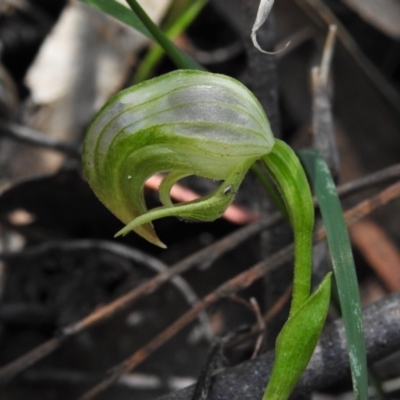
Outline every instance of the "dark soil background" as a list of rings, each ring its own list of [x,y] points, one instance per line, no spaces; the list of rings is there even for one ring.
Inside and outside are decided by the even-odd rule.
[[[291,241],[290,229],[282,224],[261,235],[251,235],[228,251],[211,245],[246,226],[227,217],[210,224],[189,224],[171,218],[155,222],[158,235],[169,247],[161,251],[133,234],[113,240],[113,236],[122,224],[95,198],[82,175],[79,152],[86,127],[97,110],[113,93],[129,85],[149,45],[121,24],[76,1],[27,0],[23,1],[0,0],[0,177],[0,366],[0,400],[76,399],[112,373],[114,368],[170,325],[197,300]],[[357,0],[277,0],[273,12],[259,35],[261,45],[270,51],[291,42],[287,49],[273,57],[256,52],[248,39],[258,5],[257,0],[210,0],[191,27],[176,40],[180,46],[211,71],[226,74],[241,80],[253,90],[267,111],[275,134],[297,148],[313,144],[311,68],[320,62],[329,24],[337,23],[338,36],[333,58],[330,85],[333,123],[340,163],[332,167],[340,185],[400,163],[400,7],[397,0],[382,0],[379,12],[372,12],[370,3]],[[271,350],[277,333],[286,317],[291,270],[290,263],[235,295],[220,300],[183,329],[112,386],[98,395],[98,399],[153,399],[192,384],[221,368],[227,368],[251,358],[258,338],[262,339],[259,353]],[[400,203],[398,199],[350,228],[363,304],[368,305],[400,289]],[[169,282],[121,309],[116,307],[112,316],[71,335],[64,329],[143,284],[156,274],[208,246],[210,262],[198,259],[177,283]],[[249,224],[256,214],[262,219],[274,212],[254,177],[249,175],[236,199]],[[390,357],[373,366],[377,379],[387,383],[400,375],[400,358],[394,349]],[[313,399],[334,398],[351,390],[349,373],[346,378],[315,393]],[[384,178],[381,184],[345,198],[344,209],[372,196],[390,181]],[[201,194],[212,190],[214,182],[186,178],[181,185]],[[222,341],[226,345],[218,360],[210,359],[214,367],[204,368],[211,346]],[[263,335],[247,335],[259,316],[256,303],[267,320]],[[148,187],[145,198],[150,209],[158,204],[158,192]],[[175,68],[166,57],[154,71],[155,76]],[[387,398],[398,398],[399,384],[388,388]],[[157,18],[162,22],[165,11],[159,10]]]

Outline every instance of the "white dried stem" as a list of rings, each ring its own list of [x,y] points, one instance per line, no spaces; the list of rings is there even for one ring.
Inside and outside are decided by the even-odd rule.
[[[267,19],[274,4],[274,0],[261,0],[260,3],[257,14],[256,19],[252,28],[251,34],[251,38],[254,46],[262,53],[270,55],[274,55],[286,49],[290,42],[286,44],[286,46],[278,51],[274,52],[269,52],[262,49],[259,44],[257,40],[257,32],[261,27]]]

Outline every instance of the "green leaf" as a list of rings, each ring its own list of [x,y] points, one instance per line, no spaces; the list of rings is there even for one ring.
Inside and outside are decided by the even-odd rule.
[[[343,216],[343,212],[330,171],[323,158],[314,149],[300,151],[300,156],[312,181],[319,204],[325,228],[337,285],[340,304],[346,333],[352,376],[354,393],[357,399],[368,400],[367,390],[368,377],[364,336],[358,284],[350,242],[346,225]]]
[[[81,2],[86,4],[106,13],[138,31],[150,39],[155,40],[153,36],[150,32],[138,17],[135,13],[133,13],[130,9],[126,7],[114,0],[80,0]]]
[[[140,6],[135,0],[127,0],[132,9],[132,11],[114,0],[81,0],[82,2],[100,10],[114,17],[124,23],[136,29],[144,35],[160,44],[173,61],[179,68],[204,70],[204,68],[172,43],[165,35],[151,20]]]
[[[197,0],[188,5],[166,30],[166,36],[171,39],[175,38],[183,32],[193,21],[196,18],[207,2],[207,0]],[[148,78],[165,53],[163,49],[159,44],[150,49],[141,63],[134,78],[134,83],[138,83]]]
[[[306,367],[312,355],[324,325],[329,305],[331,286],[331,272],[324,279],[316,291],[288,320],[285,324],[277,339],[275,352],[276,354],[275,361],[270,379],[262,400],[286,400],[291,393]]]
[[[162,26],[167,29],[171,27],[180,16],[190,7],[198,0],[173,0],[171,3],[167,13],[166,14],[163,21]],[[209,0],[204,0],[207,1]]]
[[[178,48],[174,44],[153,22],[146,13],[141,7],[136,0],[127,0],[129,5],[137,16],[151,33],[159,45],[162,46],[165,51],[178,68],[187,69],[204,70],[204,68],[185,53]]]

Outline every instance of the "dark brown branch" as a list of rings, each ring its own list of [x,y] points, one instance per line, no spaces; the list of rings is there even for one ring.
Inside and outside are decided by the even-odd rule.
[[[276,268],[282,263],[291,259],[293,251],[293,245],[290,245],[285,248],[268,259],[257,264],[253,267],[221,285],[213,292],[208,295],[148,343],[123,362],[113,369],[115,372],[99,384],[86,393],[80,400],[88,400],[94,398],[109,387],[121,377],[125,373],[135,368],[151,355],[156,350],[179,332],[196,318],[196,315],[221,299],[248,287],[261,277]]]
[[[42,344],[0,369],[0,383],[4,383],[10,380],[27,368],[50,354],[62,345],[63,341],[80,333],[88,329],[101,322],[105,321],[129,306],[141,298],[154,292],[174,277],[186,271],[195,266],[208,266],[223,254],[237,246],[244,241],[260,232],[261,230],[272,226],[281,220],[281,216],[277,213],[269,220],[260,221],[244,227],[227,236],[215,243],[199,251],[179,262],[172,267],[149,280],[108,304],[97,309],[87,316],[75,323],[68,326],[63,329],[61,338],[54,338]],[[48,250],[50,245],[46,244],[19,253],[7,254],[0,254],[0,258],[5,259],[23,254],[42,252]]]
[[[15,253],[6,253],[0,254],[0,259],[27,258],[45,254],[57,250],[61,252],[91,251],[108,252],[125,258],[134,262],[142,265],[157,273],[165,273],[169,272],[169,267],[158,259],[143,252],[118,243],[104,240],[89,240],[62,241],[54,242],[50,242]],[[191,287],[181,276],[178,275],[171,278],[170,281],[182,294],[187,301],[189,305],[195,304],[199,299]],[[199,319],[203,326],[204,333],[207,338],[211,340],[211,330],[209,327],[209,322],[207,314],[203,312]],[[63,333],[68,336],[69,332],[68,327],[63,329]]]
[[[242,32],[246,52],[248,60],[246,69],[243,78],[244,82],[250,89],[260,102],[266,113],[275,137],[279,138],[281,135],[278,101],[278,89],[277,60],[274,56],[270,56],[266,55],[255,48],[250,37],[251,28],[255,20],[259,4],[259,0],[247,0],[241,4],[242,17],[244,21],[244,26]],[[261,47],[268,51],[274,51],[275,40],[274,15],[272,13],[257,33],[257,37]]]
[[[292,399],[299,398],[315,390],[319,390],[336,383],[350,376],[348,353],[346,348],[345,335],[342,320],[338,320],[326,328],[323,334],[307,369],[303,375],[293,394]],[[382,359],[400,349],[400,320],[399,316],[400,302],[400,292],[397,292],[364,309],[363,315],[365,330],[365,336],[368,360],[372,363]],[[261,398],[270,374],[274,355],[271,351],[255,359],[226,370],[216,375],[208,400],[252,400]],[[194,387],[191,387],[161,398],[163,400],[189,400]]]
[[[101,307],[79,321],[64,328],[62,338],[54,338],[42,344],[0,369],[0,383],[7,382],[24,370],[50,354],[62,345],[64,339],[71,337],[88,329],[100,322],[104,322],[139,299],[154,292],[173,277],[186,271],[195,266],[204,266],[209,265],[222,255],[234,248],[249,238],[274,225],[282,220],[280,214],[276,212],[268,221],[262,220],[246,226],[236,231],[213,244],[199,251],[179,262],[165,272],[159,274],[105,306]],[[400,177],[400,165],[395,165],[384,170],[338,188],[338,192],[343,196]],[[16,256],[21,253],[13,254],[0,254],[0,259]],[[47,248],[43,245],[38,247],[43,251]],[[25,249],[23,253],[29,251]]]

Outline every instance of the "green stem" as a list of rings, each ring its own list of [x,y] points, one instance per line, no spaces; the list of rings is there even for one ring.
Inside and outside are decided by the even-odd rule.
[[[306,176],[298,158],[292,149],[281,140],[276,139],[272,152],[262,158],[267,168],[274,180],[281,194],[286,206],[294,232],[295,258],[292,301],[291,306],[290,317],[307,301],[310,295],[312,270],[311,266],[312,260],[312,235],[314,223],[314,211],[311,194]]]
[[[187,9],[184,10],[177,20],[173,22],[171,26],[167,28],[166,35],[171,41],[185,30],[194,20],[207,2],[207,0],[199,0],[189,5]],[[161,46],[155,44],[147,53],[145,57],[142,61],[135,75],[133,83],[135,84],[146,80],[159,62],[163,56],[164,52]]]
[[[136,0],[127,0],[127,2],[132,9],[161,46],[170,57],[177,66],[182,69],[191,69],[204,70],[204,68],[190,57],[184,53],[178,50],[176,47],[168,38],[153,22],[142,8],[137,2]]]
[[[299,380],[311,357],[323,327],[328,309],[331,289],[331,273],[328,273],[316,291],[311,296],[312,260],[312,244],[314,220],[314,211],[311,193],[305,173],[295,153],[290,147],[280,140],[276,140],[272,152],[262,158],[268,171],[274,180],[286,206],[293,229],[294,235],[295,256],[292,300],[289,318],[279,335],[276,342],[274,366],[262,400],[286,400]]]

